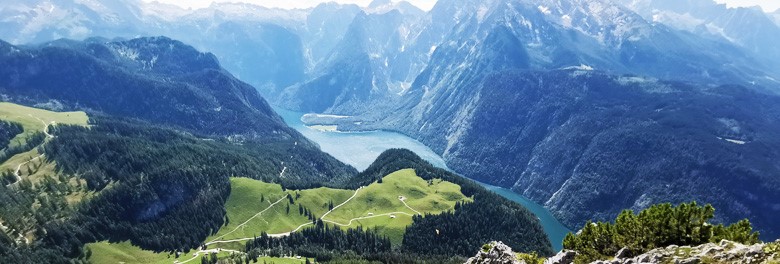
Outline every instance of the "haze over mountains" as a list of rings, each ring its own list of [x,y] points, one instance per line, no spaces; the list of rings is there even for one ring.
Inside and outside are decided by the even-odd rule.
[[[294,110],[351,116],[336,123],[343,130],[387,129],[401,132],[420,140],[444,157],[449,167],[470,178],[510,188],[546,206],[569,227],[579,226],[588,219],[612,219],[623,208],[639,209],[655,203],[695,200],[717,204],[717,220],[752,219],[765,237],[779,237],[780,191],[780,134],[780,81],[780,14],[745,8],[726,8],[710,0],[440,0],[429,13],[403,2],[377,1],[365,9],[352,5],[324,4],[305,10],[270,9],[246,4],[216,4],[200,10],[185,10],[172,6],[126,0],[108,3],[88,1],[20,1],[0,9],[0,38],[15,44],[40,43],[61,38],[167,36],[213,53],[229,72],[255,87],[270,103]],[[122,41],[99,40],[105,43],[127,43]]]

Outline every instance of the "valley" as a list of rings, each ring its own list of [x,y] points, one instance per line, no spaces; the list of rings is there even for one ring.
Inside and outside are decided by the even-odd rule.
[[[551,244],[537,218],[525,208],[426,161],[444,163],[434,155],[422,158],[410,150],[396,149],[407,145],[430,152],[424,145],[392,132],[396,143],[373,132],[350,153],[359,154],[362,173],[321,150],[318,145],[287,124],[253,88],[225,71],[211,53],[200,52],[181,42],[164,37],[109,41],[97,40],[53,42],[38,46],[16,46],[0,41],[0,79],[9,85],[0,87],[3,99],[14,103],[29,119],[22,122],[39,124],[30,140],[25,140],[22,152],[37,151],[14,162],[4,177],[11,184],[21,178],[19,188],[5,187],[0,193],[4,200],[17,202],[0,205],[0,212],[6,232],[0,235],[0,262],[45,263],[89,262],[94,255],[100,261],[144,262],[205,260],[208,253],[222,253],[220,260],[231,261],[301,255],[316,257],[318,261],[346,258],[407,261],[446,256],[451,262],[470,254],[472,246],[488,239],[499,239],[525,251],[552,255]],[[246,205],[242,199],[228,202],[237,175],[273,186],[247,187],[254,195],[260,194],[260,205]],[[44,119],[33,115],[39,110],[19,106],[32,105],[58,111],[82,110],[83,123]],[[4,120],[0,141],[11,146],[27,128],[14,122],[15,115]],[[38,172],[51,174],[34,183],[24,178],[35,179]],[[243,183],[236,182],[237,195],[242,193]],[[493,224],[480,224],[489,219]]]
[[[302,113],[278,108],[274,108],[284,119],[287,124],[319,145],[326,152],[340,160],[357,168],[367,168],[376,156],[384,150],[392,148],[407,148],[434,165],[441,168],[448,169],[442,158],[420,142],[400,133],[385,131],[358,132],[324,131],[305,125],[303,121],[306,115]],[[563,239],[571,230],[555,218],[546,208],[519,194],[506,188],[480,183],[484,187],[527,208],[538,217],[555,251],[562,249]]]
[[[447,167],[443,159],[429,148],[420,142],[402,134],[394,132],[381,130],[361,131],[358,132],[338,131],[336,126],[330,130],[322,130],[317,127],[307,126],[302,120],[304,113],[293,111],[275,107],[274,109],[283,119],[288,125],[319,145],[322,150],[343,162],[353,166],[359,170],[364,170],[383,152],[388,149],[397,148],[409,149],[427,161],[438,167],[447,169]]]
[[[98,264],[103,263],[233,264],[264,263],[490,263],[497,255],[503,262],[581,264],[593,262],[775,263],[780,257],[780,205],[780,13],[765,6],[734,7],[731,0],[431,0],[424,4],[405,0],[219,1],[199,7],[185,0],[26,0],[0,2],[0,263]],[[288,9],[305,1],[306,8]]]

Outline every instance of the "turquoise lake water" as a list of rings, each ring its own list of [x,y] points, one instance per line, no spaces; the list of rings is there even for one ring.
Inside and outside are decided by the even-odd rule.
[[[320,145],[321,149],[341,161],[352,166],[361,171],[365,169],[384,151],[391,148],[403,148],[411,150],[424,159],[439,167],[447,169],[446,164],[442,158],[425,145],[414,139],[402,134],[388,131],[353,132],[335,132],[323,131],[307,127],[301,120],[303,113],[274,108],[282,117],[289,126],[295,129],[311,140]],[[563,239],[570,230],[563,225],[542,206],[508,189],[479,183],[488,189],[508,199],[516,202],[527,208],[538,217],[553,246],[554,251],[560,251]]]

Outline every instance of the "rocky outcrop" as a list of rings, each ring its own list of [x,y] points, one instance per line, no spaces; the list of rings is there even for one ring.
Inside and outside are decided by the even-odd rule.
[[[711,243],[694,246],[679,246],[673,245],[663,248],[658,248],[634,257],[628,249],[622,249],[613,259],[596,261],[590,264],[620,264],[653,263],[693,264],[716,263],[751,264],[773,264],[780,263],[780,240],[770,243],[760,243],[752,245],[746,245],[726,240],[719,243]],[[528,263],[525,261],[517,259],[517,255],[507,246],[500,242],[491,242],[490,244],[486,244],[476,256],[469,259],[466,263],[469,264]],[[569,264],[574,263],[577,253],[573,251],[565,250],[545,260],[543,264]]]
[[[634,257],[617,257],[611,260],[593,262],[599,264],[617,264],[640,263],[669,263],[688,264],[711,263],[780,263],[780,249],[778,245],[780,241],[766,244],[761,243],[752,245],[745,245],[730,241],[724,240],[719,243],[710,243],[692,247],[688,246],[680,246],[672,245],[665,248],[658,248]]]
[[[573,263],[576,256],[576,252],[575,251],[567,250],[563,250],[554,256],[545,260],[543,264],[569,264]]]
[[[467,260],[466,264],[518,264],[525,263],[518,260],[516,255],[510,247],[501,242],[494,241],[484,245],[480,251],[473,257]]]

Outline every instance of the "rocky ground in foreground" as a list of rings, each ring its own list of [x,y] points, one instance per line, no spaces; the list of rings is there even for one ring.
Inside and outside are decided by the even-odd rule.
[[[590,264],[618,264],[651,263],[696,264],[721,263],[760,264],[780,264],[780,240],[770,243],[762,243],[751,245],[745,245],[738,243],[724,240],[719,243],[710,243],[692,247],[672,245],[664,248],[658,248],[637,256],[631,256],[627,250],[621,250],[613,259],[596,261]],[[511,248],[501,242],[492,242],[487,244],[473,257],[467,260],[466,264],[573,264],[577,252],[565,250],[552,257],[545,259],[526,254],[512,252]]]

